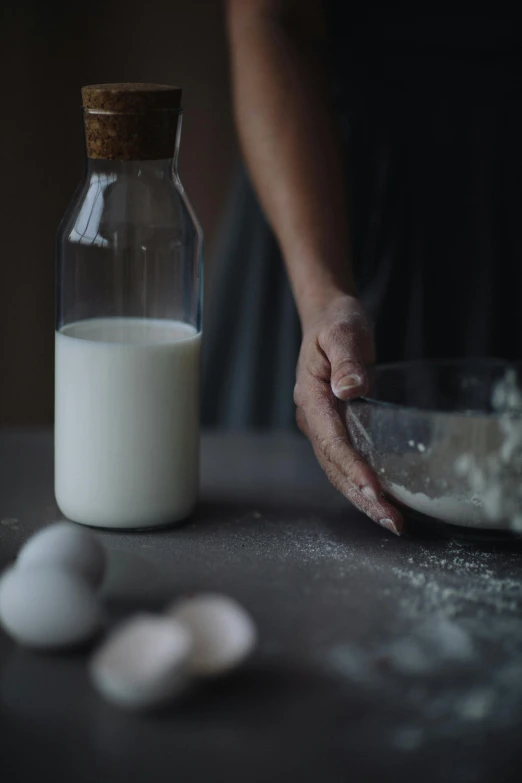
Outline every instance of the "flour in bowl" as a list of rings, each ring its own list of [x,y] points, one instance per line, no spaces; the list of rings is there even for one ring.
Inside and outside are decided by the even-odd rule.
[[[438,520],[461,526],[488,528],[508,527],[515,531],[522,531],[522,397],[515,372],[511,370],[493,387],[492,406],[497,415],[479,419],[463,416],[455,420],[455,427],[448,431],[446,422],[440,432],[435,421],[428,448],[423,445],[422,450],[411,438],[408,444],[412,450],[400,456],[396,454],[382,455],[381,479],[385,488],[391,497],[416,511]]]

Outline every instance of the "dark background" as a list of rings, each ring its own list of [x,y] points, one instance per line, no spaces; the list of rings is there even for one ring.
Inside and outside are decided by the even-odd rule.
[[[2,75],[0,137],[0,222],[2,241],[0,260],[0,425],[51,424],[53,417],[54,283],[54,244],[56,229],[83,174],[84,160],[80,87],[91,82],[144,81],[171,83],[184,87],[184,114],[180,161],[180,175],[205,231],[207,280],[217,230],[237,154],[230,102],[227,55],[222,0],[32,0],[0,0],[0,71]]]

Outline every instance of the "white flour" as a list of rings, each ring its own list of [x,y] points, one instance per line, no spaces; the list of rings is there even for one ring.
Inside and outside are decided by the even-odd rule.
[[[433,422],[429,447],[410,439],[405,454],[381,454],[382,466],[379,471],[385,488],[393,498],[410,508],[435,519],[455,525],[483,528],[509,528],[522,533],[522,397],[514,370],[509,372],[492,390],[492,407],[497,415],[485,416],[456,416],[452,428],[445,417]]]
[[[392,707],[399,701],[404,706],[406,722],[391,726],[387,741],[395,750],[413,753],[429,739],[477,736],[477,732],[501,731],[520,715],[522,704],[522,584],[519,579],[519,551],[507,552],[485,551],[451,542],[436,548],[418,543],[402,564],[389,566],[390,580],[382,592],[394,607],[395,619],[387,639],[379,641],[375,646],[351,642],[337,645],[327,652],[326,663],[327,669],[371,703]],[[375,578],[379,580],[389,572],[385,559],[374,562]]]
[[[475,495],[470,499],[465,498],[461,499],[453,496],[430,497],[426,494],[421,492],[411,492],[404,487],[391,482],[388,488],[389,494],[395,499],[412,509],[436,519],[452,524],[458,524],[464,526],[479,526],[487,522],[488,518],[484,512],[483,505],[479,496]]]

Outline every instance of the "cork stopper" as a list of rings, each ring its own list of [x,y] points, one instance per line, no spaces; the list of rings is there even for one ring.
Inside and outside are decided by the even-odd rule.
[[[166,85],[131,83],[116,83],[86,86],[82,90],[87,154],[89,158],[120,160],[155,160],[173,157],[178,123],[181,110],[181,88]]]

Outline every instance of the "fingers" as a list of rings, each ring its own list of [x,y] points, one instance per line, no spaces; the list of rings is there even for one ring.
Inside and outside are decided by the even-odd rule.
[[[349,323],[337,323],[324,332],[319,338],[320,347],[324,352],[330,363],[330,383],[333,394],[339,399],[345,401],[367,394],[369,385],[368,375],[365,364],[365,358],[370,352],[367,345],[368,337],[366,332]]]
[[[311,442],[318,461],[333,485],[358,508],[379,524],[398,535],[403,531],[404,524],[401,513],[385,500],[377,476],[351,446],[346,429],[337,409],[335,398],[328,384],[319,379],[308,376],[305,388],[301,387],[299,381],[296,388],[297,420],[298,425]]]
[[[318,460],[334,487],[339,491],[355,506],[378,524],[398,536],[404,532],[404,524],[402,516],[398,510],[386,501],[379,489],[379,495],[375,495],[375,489],[367,485],[361,488],[351,482],[350,476],[346,476],[335,468],[328,464],[321,454],[315,451]]]
[[[297,408],[297,424],[310,440],[319,463],[334,486],[358,508],[379,524],[398,535],[402,533],[404,525],[401,513],[385,499],[377,476],[353,448],[338,409],[339,400],[350,400],[368,392],[369,383],[366,365],[375,361],[372,326],[364,311],[355,300],[351,299],[328,315],[326,324],[304,337],[298,368],[298,374],[294,397]]]

